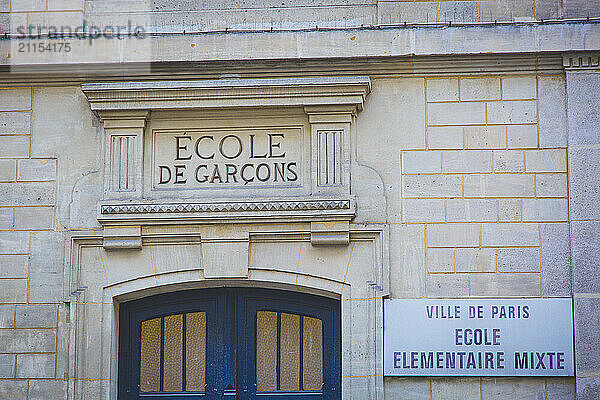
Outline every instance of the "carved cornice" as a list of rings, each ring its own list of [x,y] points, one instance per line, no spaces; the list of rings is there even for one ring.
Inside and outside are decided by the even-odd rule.
[[[208,202],[144,203],[105,202],[100,205],[98,220],[102,223],[111,225],[128,222],[142,222],[146,224],[162,224],[171,222],[184,223],[205,223],[229,221],[234,222],[242,220],[246,222],[254,220],[259,221],[272,220],[293,221],[307,220],[348,221],[355,216],[355,203],[353,199],[334,199],[300,200],[237,201]]]
[[[346,105],[360,111],[367,94],[370,92],[370,79],[366,77],[318,77],[313,78],[245,79],[233,79],[189,81],[127,82],[82,84],[82,89],[89,101],[92,111],[121,110],[191,109],[206,108],[314,106]]]
[[[579,53],[567,53],[563,54],[563,65],[566,70],[572,70],[576,71],[583,70],[598,70],[600,66],[600,53],[581,52]]]

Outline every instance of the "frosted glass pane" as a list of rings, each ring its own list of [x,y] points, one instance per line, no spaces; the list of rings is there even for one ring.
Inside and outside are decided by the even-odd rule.
[[[160,359],[161,337],[161,318],[149,320],[141,322],[140,372],[140,392],[151,392],[160,390]]]
[[[268,311],[257,311],[257,334],[256,338],[257,360],[256,368],[257,372],[257,391],[261,392],[266,391],[274,391],[277,389],[276,385],[277,379],[276,374],[277,352],[277,313]]]
[[[303,317],[303,390],[321,390],[323,381],[323,345],[322,320],[309,317]]]
[[[285,391],[295,391],[299,390],[300,367],[300,319],[299,315],[293,314],[281,313],[280,342],[280,390]]]
[[[186,313],[186,391],[204,391],[205,384],[206,362],[206,312]]]
[[[182,391],[182,377],[183,373],[182,368],[183,329],[183,314],[178,314],[165,317],[164,322],[164,375],[163,390],[167,392],[175,392]]]

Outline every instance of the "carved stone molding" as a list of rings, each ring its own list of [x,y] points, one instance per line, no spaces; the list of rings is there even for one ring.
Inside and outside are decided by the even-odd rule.
[[[93,111],[110,110],[135,110],[213,108],[304,106],[350,105],[361,111],[366,95],[370,92],[370,81],[368,77],[317,77],[312,78],[244,79],[231,79],[196,81],[121,82],[115,83],[91,83],[82,85],[82,89],[89,101]]]
[[[120,203],[113,202],[100,204],[98,219],[102,224],[123,224],[144,222],[145,224],[185,223],[237,222],[266,221],[280,220],[285,221],[350,221],[355,215],[355,204],[354,199],[321,199],[309,200],[300,199],[294,200],[236,201],[192,202],[164,203]]]
[[[600,53],[595,53],[583,52],[581,53],[567,53],[563,54],[563,67],[567,70],[579,71],[580,70],[598,70],[600,66]]]

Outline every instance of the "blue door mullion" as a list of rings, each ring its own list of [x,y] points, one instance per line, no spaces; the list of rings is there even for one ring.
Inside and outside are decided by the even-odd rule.
[[[276,359],[276,390],[280,391],[280,386],[281,364],[280,366],[281,358],[281,313],[277,311],[277,322],[276,333],[277,331],[276,338],[277,336],[276,343],[276,348],[277,352]],[[255,362],[255,368],[256,366],[256,360]]]

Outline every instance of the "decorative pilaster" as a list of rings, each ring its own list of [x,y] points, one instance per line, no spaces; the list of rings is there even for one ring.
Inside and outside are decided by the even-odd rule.
[[[131,111],[106,111],[98,113],[103,123],[105,136],[105,172],[104,199],[141,198],[142,193],[143,153],[143,138],[149,111]]]

